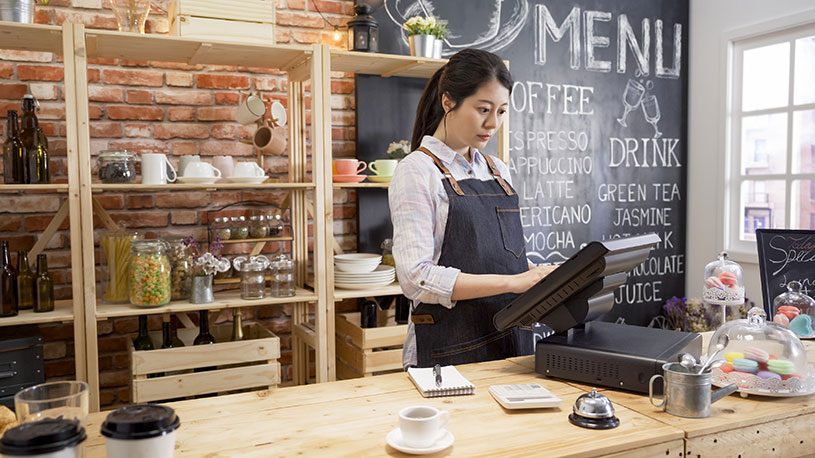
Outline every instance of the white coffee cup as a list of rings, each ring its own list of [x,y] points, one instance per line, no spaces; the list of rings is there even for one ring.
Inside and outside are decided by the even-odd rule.
[[[177,175],[176,170],[173,168],[165,154],[157,153],[146,153],[141,155],[142,169],[142,184],[164,184],[176,181]],[[168,168],[170,172],[168,177]]]
[[[238,162],[235,164],[233,177],[260,177],[265,176],[265,172],[256,162],[248,161]]]
[[[368,163],[368,170],[379,176],[392,176],[398,163],[398,160],[388,159],[381,159]]]
[[[223,175],[220,170],[207,162],[200,161],[198,162],[190,162],[183,171],[183,177],[212,177],[219,178]]]
[[[428,447],[441,438],[444,433],[443,428],[448,424],[450,417],[449,413],[445,410],[441,410],[428,406],[411,406],[402,409],[399,413],[399,421],[402,438],[405,445],[416,448],[423,448]]]
[[[238,105],[235,113],[236,121],[244,125],[252,124],[261,119],[266,112],[266,108],[265,104],[261,98],[254,94],[248,96],[245,100]]]
[[[187,165],[192,162],[200,162],[200,155],[189,155],[187,156],[181,156],[179,160],[179,166],[177,170],[181,172],[182,176],[185,176],[184,173]]]
[[[173,458],[176,439],[176,432],[180,425],[180,420],[172,409],[166,406],[158,405],[131,405],[116,410],[108,415],[105,421],[101,426],[101,433],[106,439],[107,457],[146,458]]]

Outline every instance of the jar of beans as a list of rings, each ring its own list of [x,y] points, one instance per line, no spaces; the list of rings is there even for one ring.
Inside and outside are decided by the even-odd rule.
[[[181,238],[177,238],[168,240],[168,254],[171,270],[171,300],[189,299],[190,296],[191,286],[191,258],[187,251],[187,247]]]
[[[248,238],[249,234],[249,227],[244,216],[240,216],[236,217],[230,217],[231,227],[231,239],[244,239]]]
[[[249,217],[249,227],[250,237],[254,239],[266,238],[268,235],[268,227],[265,220],[265,217],[261,215],[257,215]]]
[[[267,225],[269,229],[269,236],[274,237],[281,236],[283,233],[284,227],[281,216],[277,213],[276,215],[267,217]]]
[[[214,242],[219,239],[222,241],[230,240],[231,236],[231,230],[230,226],[229,219],[225,217],[215,217],[212,223],[209,228],[210,230],[210,241]]]
[[[130,292],[129,298],[132,305],[147,307],[166,305],[171,300],[171,268],[169,259],[167,255],[167,243],[162,240],[133,240],[131,247],[131,257],[129,287]]]

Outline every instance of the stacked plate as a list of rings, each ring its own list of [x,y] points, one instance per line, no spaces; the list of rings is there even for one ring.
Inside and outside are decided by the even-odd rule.
[[[348,289],[364,289],[388,285],[395,281],[395,270],[392,266],[380,265],[382,256],[377,254],[355,253],[334,256],[335,274],[335,286],[339,288]]]

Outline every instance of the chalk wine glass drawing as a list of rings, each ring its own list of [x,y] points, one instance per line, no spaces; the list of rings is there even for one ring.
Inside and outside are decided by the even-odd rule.
[[[627,82],[622,98],[623,99],[624,111],[623,115],[617,119],[618,123],[624,127],[628,127],[627,119],[629,114],[641,106],[645,120],[653,126],[655,131],[653,138],[659,138],[663,135],[659,130],[657,124],[661,118],[661,114],[658,101],[655,95],[649,93],[653,88],[653,81],[648,81],[644,85],[630,78]]]
[[[645,120],[653,126],[655,131],[654,138],[659,138],[663,135],[659,130],[657,124],[661,117],[659,105],[656,96],[649,94],[642,99],[642,108]]]
[[[528,0],[384,0],[385,9],[389,17],[400,28],[412,16],[439,17],[447,19],[447,28],[450,34],[443,39],[445,46],[442,56],[448,57],[465,48],[476,48],[494,52],[506,47],[519,35],[530,15]],[[407,33],[403,30],[402,38],[405,45],[408,45]],[[480,14],[461,14],[468,11]]]

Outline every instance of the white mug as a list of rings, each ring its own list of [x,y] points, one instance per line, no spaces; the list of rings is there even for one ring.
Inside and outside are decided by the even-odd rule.
[[[252,124],[261,119],[266,112],[266,106],[262,99],[256,95],[252,94],[247,97],[244,101],[239,104],[235,112],[236,121],[244,125]]]
[[[444,433],[443,429],[449,421],[450,417],[449,413],[445,410],[441,410],[428,406],[411,406],[403,409],[399,412],[399,421],[402,438],[405,445],[416,448],[422,448],[429,447],[439,439]]]
[[[380,159],[372,162],[368,163],[368,170],[379,176],[392,176],[399,161],[392,159]]]
[[[233,156],[220,155],[213,157],[213,165],[221,171],[223,177],[227,178],[233,176],[234,166],[234,161],[232,157]]]
[[[249,161],[244,162],[239,162],[235,165],[234,170],[234,177],[260,177],[265,176],[264,170],[255,162]]]
[[[179,166],[177,170],[181,173],[182,176],[186,176],[184,171],[185,171],[187,165],[192,162],[200,162],[200,155],[188,155],[186,156],[181,156],[179,162]]]
[[[146,153],[141,155],[142,169],[142,184],[164,184],[175,181],[177,177],[177,173],[170,163],[165,154],[157,153]],[[169,168],[170,173],[167,172]]]
[[[182,177],[212,177],[219,178],[223,175],[220,170],[207,162],[200,161],[198,162],[190,162],[183,171]]]

